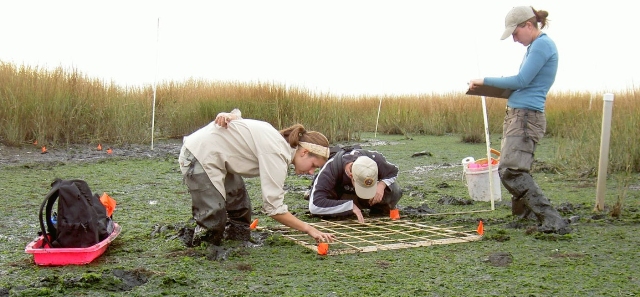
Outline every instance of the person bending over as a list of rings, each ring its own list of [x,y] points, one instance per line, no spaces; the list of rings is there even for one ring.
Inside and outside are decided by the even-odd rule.
[[[267,122],[249,119],[242,119],[240,111],[236,109],[230,113],[220,113],[214,121],[184,138],[179,158],[179,164],[184,180],[192,199],[192,214],[197,224],[192,243],[202,240],[214,245],[221,245],[225,228],[231,228],[235,237],[226,239],[249,240],[252,208],[243,177],[259,177],[262,191],[262,209],[268,216],[289,227],[306,233],[319,242],[331,242],[335,239],[334,235],[322,232],[292,215],[284,202],[284,183],[291,163],[295,168],[296,174],[313,174],[315,170],[325,164],[329,155],[329,144],[327,138],[319,132],[307,131],[302,125],[298,124],[279,131]]]
[[[370,214],[388,214],[390,210],[395,208],[402,195],[402,191],[396,181],[399,171],[397,166],[388,162],[381,153],[361,149],[355,149],[349,152],[340,151],[323,166],[315,178],[309,193],[309,209],[312,215],[331,216],[346,216],[355,214],[359,222],[363,224],[364,220],[361,209],[370,209]]]

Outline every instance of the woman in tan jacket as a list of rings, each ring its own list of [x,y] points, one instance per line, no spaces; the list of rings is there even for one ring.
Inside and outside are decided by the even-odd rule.
[[[197,225],[192,243],[196,245],[201,241],[206,241],[214,245],[220,245],[226,227],[229,235],[228,239],[249,240],[252,207],[242,177],[259,177],[262,191],[263,211],[277,221],[289,227],[306,233],[319,242],[332,242],[335,236],[320,231],[292,215],[284,202],[284,184],[290,163],[294,166],[296,174],[311,174],[326,163],[329,153],[329,142],[323,134],[313,131],[307,131],[300,123],[280,131],[266,122],[242,118],[239,110],[235,110],[230,113],[220,113],[213,122],[185,137],[179,159],[181,171],[192,198],[192,213]]]

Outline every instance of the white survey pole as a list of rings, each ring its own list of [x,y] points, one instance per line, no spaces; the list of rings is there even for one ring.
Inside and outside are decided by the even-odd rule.
[[[382,97],[380,97],[379,105],[378,110],[375,129],[374,136],[374,138],[377,138],[377,134],[379,118],[381,109]]]
[[[489,179],[489,191],[491,207],[491,211],[495,210],[494,194],[494,190],[493,183],[494,185],[493,171],[492,173],[493,167],[491,156],[491,148],[489,128],[488,121],[488,115],[486,105],[486,96],[481,96],[483,115],[484,121],[485,139],[487,154],[488,171]],[[477,34],[476,37],[475,42],[476,56],[476,60],[478,72],[478,77],[482,77],[480,70],[480,65],[478,51],[478,45]]]
[[[157,30],[156,51],[156,69],[154,78],[153,91],[152,113],[151,134],[151,150],[155,149],[154,148],[154,135],[155,117],[156,95],[157,78],[158,68],[158,55],[159,49],[158,51],[159,45],[159,17],[157,20]]]
[[[603,211],[604,208],[606,185],[606,181],[608,169],[608,162],[609,150],[610,136],[612,112],[614,95],[609,93],[603,95],[603,111],[601,137],[600,150],[597,184],[596,197],[596,203],[594,211]]]
[[[483,114],[484,120],[485,138],[487,153],[489,181],[489,190],[491,206],[491,210],[495,210],[495,206],[493,188],[493,168],[491,154],[490,134],[489,131],[488,118],[486,104],[486,100],[485,96],[481,96],[482,102]]]

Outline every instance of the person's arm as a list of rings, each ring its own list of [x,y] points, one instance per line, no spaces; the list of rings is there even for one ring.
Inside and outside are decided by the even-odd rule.
[[[258,156],[259,162],[259,176],[261,185],[263,202],[263,211],[269,216],[273,218],[277,221],[289,227],[306,233],[312,237],[317,241],[326,241],[331,242],[335,238],[331,234],[320,232],[313,227],[303,222],[294,216],[288,211],[288,207],[284,203],[284,184],[287,174],[288,165],[289,163],[284,155],[278,154],[261,154]]]
[[[549,58],[543,49],[532,46],[526,58],[523,62],[517,75],[505,77],[488,77],[484,78],[484,84],[490,86],[506,89],[516,90],[524,88],[530,84]]]
[[[376,152],[371,152],[372,158],[376,163],[378,168],[378,182],[377,187],[376,194],[373,198],[369,200],[369,204],[372,205],[379,203],[382,199],[384,195],[384,190],[390,185],[396,181],[398,174],[399,170],[397,166],[387,161],[385,157],[381,154]]]
[[[376,163],[378,167],[378,176],[379,180],[384,182],[388,186],[395,182],[398,176],[399,169],[396,165],[391,163],[381,154],[377,152],[372,152],[373,158],[372,158]]]
[[[241,111],[238,108],[234,109],[229,113],[227,113],[223,112],[218,114],[214,120],[217,125],[224,128],[227,128],[230,121],[235,120],[242,119]]]
[[[284,213],[273,215],[271,217],[284,225],[302,232],[304,232],[316,240],[316,242],[332,242],[335,240],[335,236],[333,234],[321,232],[312,226],[300,220],[288,212]]]
[[[505,89],[516,90],[521,89],[529,85],[531,82],[540,71],[550,57],[544,43],[533,43],[529,49],[529,52],[523,61],[517,75],[504,77],[489,77],[473,79],[469,82],[469,88],[473,90],[476,85],[485,85]]]
[[[364,223],[364,218],[360,209],[355,202],[354,204],[353,202],[353,208],[352,210],[353,212],[356,216],[359,223]]]

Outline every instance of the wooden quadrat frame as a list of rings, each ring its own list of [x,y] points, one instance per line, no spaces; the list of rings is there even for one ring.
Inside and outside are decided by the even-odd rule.
[[[409,248],[477,241],[483,237],[474,230],[463,230],[461,226],[428,225],[423,222],[416,222],[406,219],[391,220],[381,219],[370,219],[364,223],[360,223],[355,220],[345,221],[334,221],[324,220],[310,224],[322,232],[335,234],[336,241],[329,243],[328,255],[334,255]],[[317,252],[317,242],[305,233],[286,227],[277,231],[284,237],[312,250]]]

